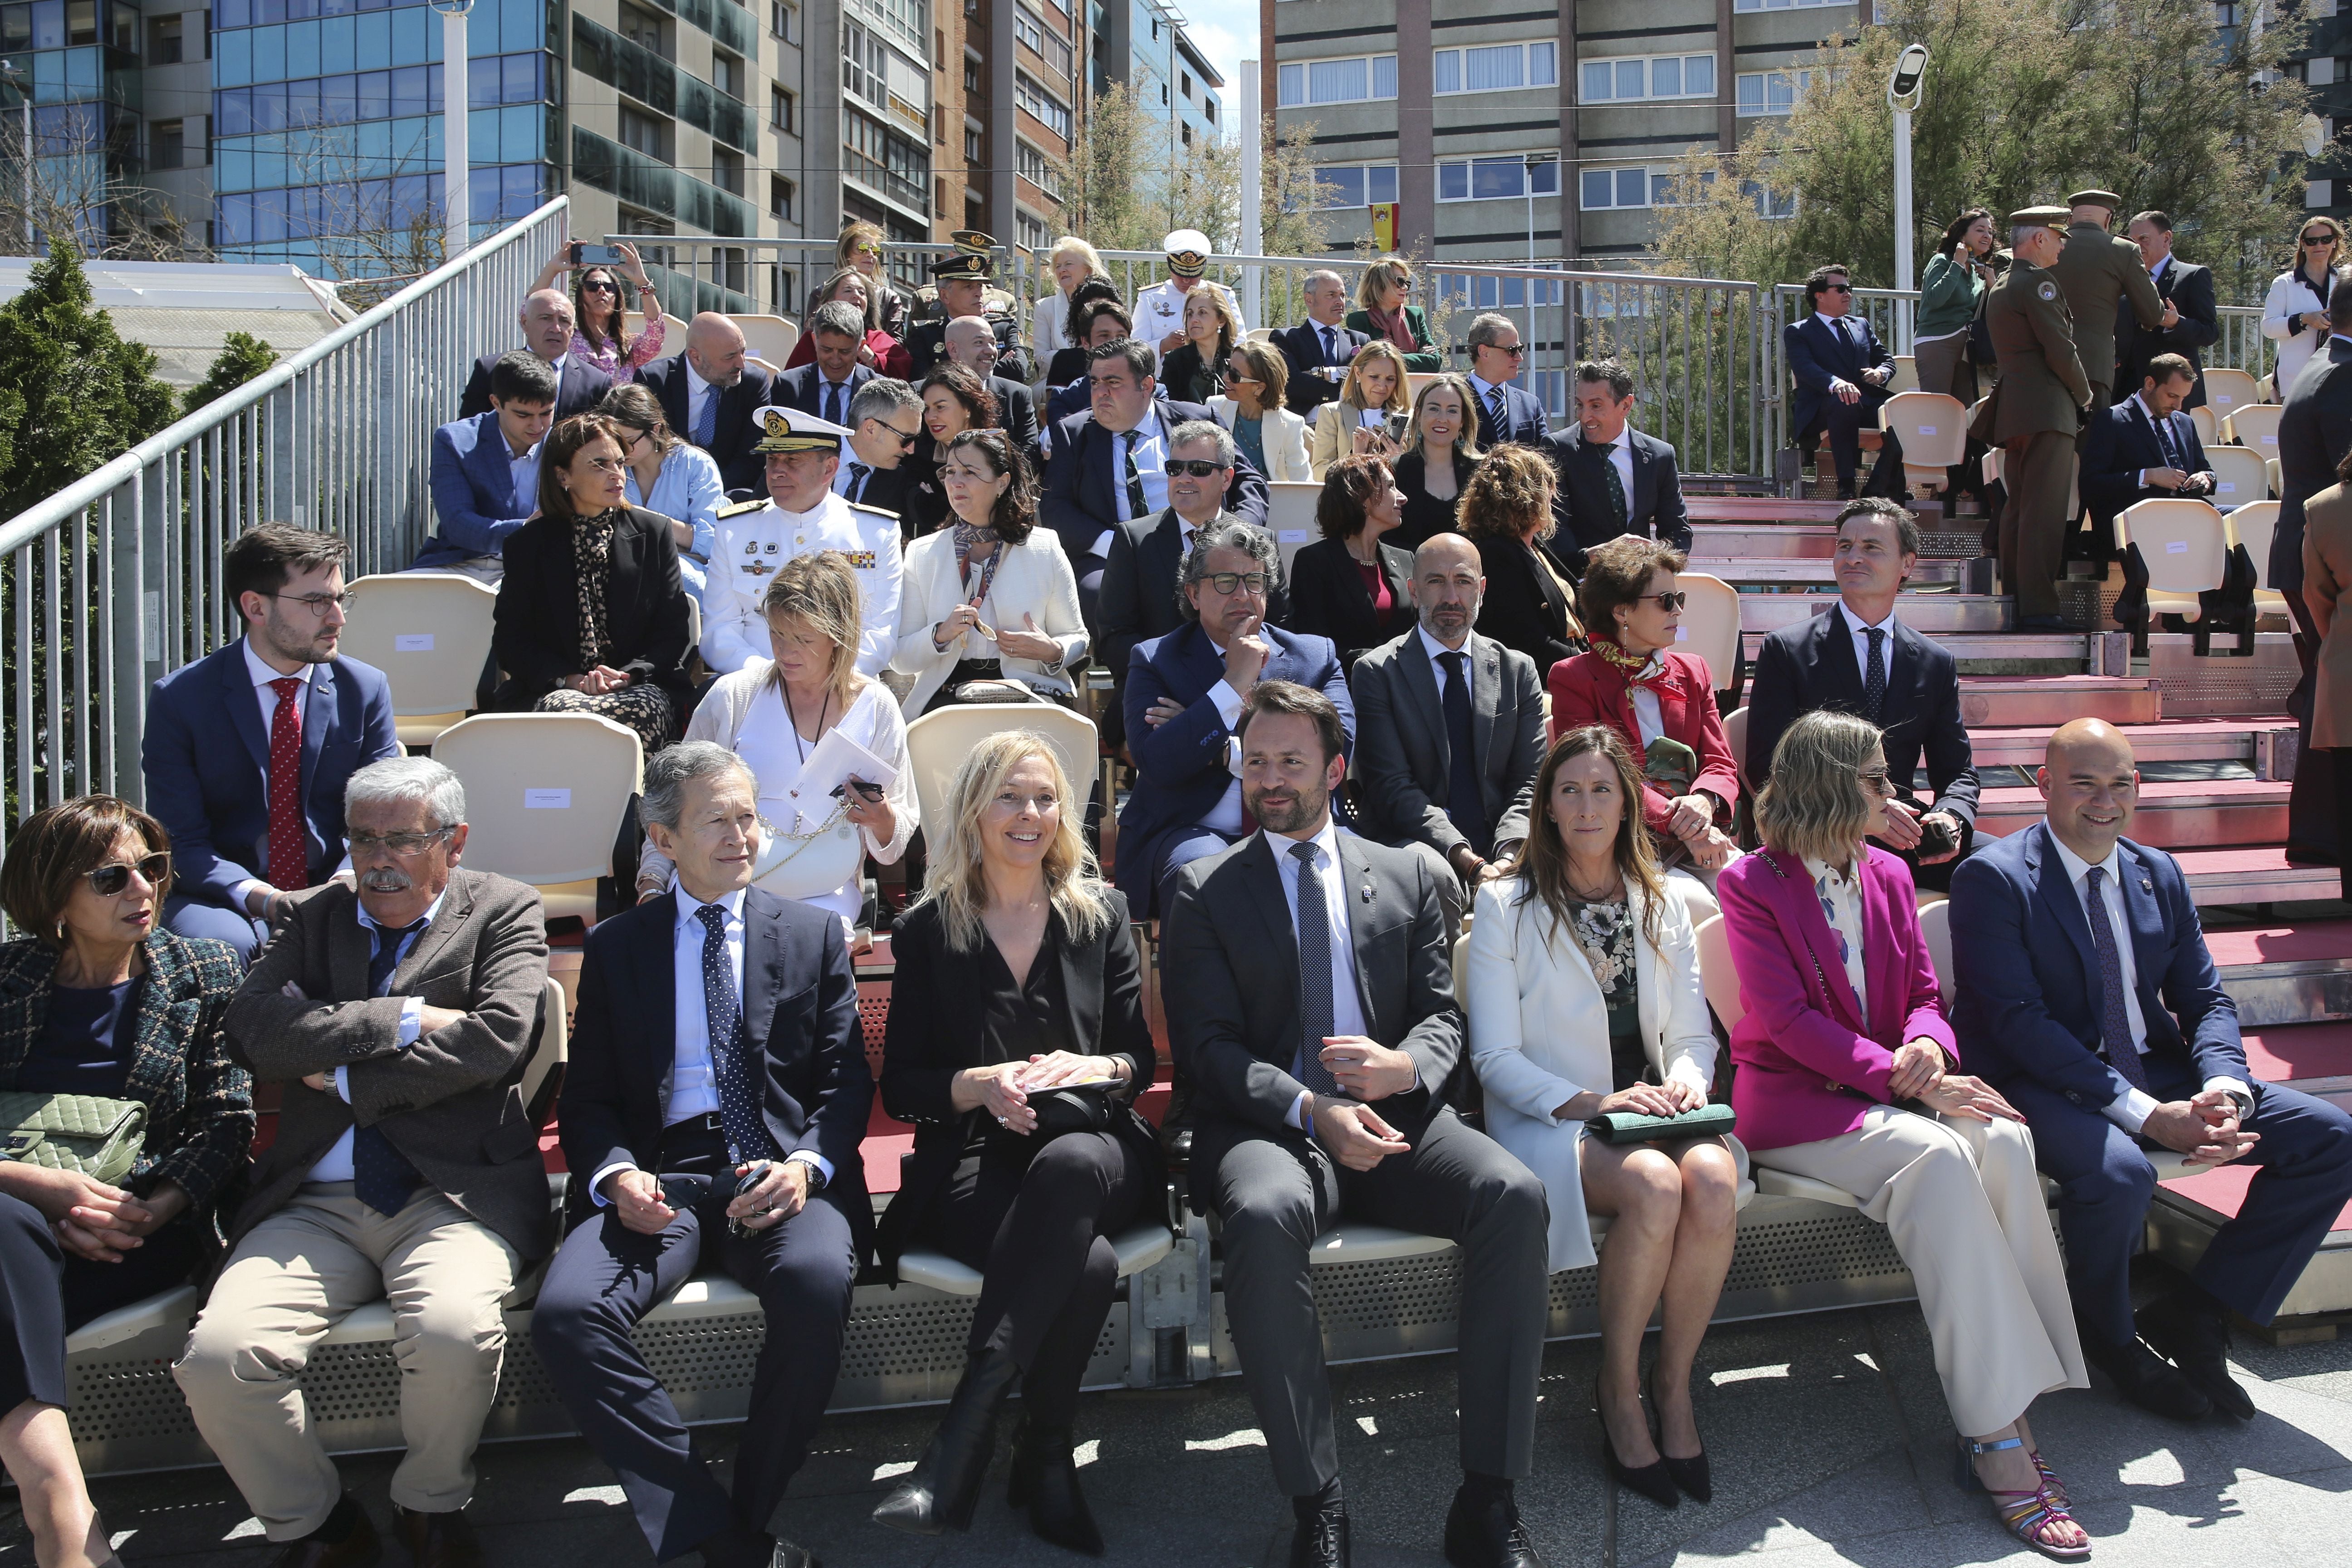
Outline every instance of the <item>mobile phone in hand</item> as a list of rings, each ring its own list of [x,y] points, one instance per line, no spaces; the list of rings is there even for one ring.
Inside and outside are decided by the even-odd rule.
[[[589,266],[619,266],[625,260],[617,246],[589,244],[575,241],[570,245],[570,265],[574,268]]]

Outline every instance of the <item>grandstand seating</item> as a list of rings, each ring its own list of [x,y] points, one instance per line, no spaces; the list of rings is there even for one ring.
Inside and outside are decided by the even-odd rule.
[[[383,670],[391,685],[397,733],[404,745],[427,748],[471,710],[491,648],[497,590],[460,573],[405,572],[363,576],[348,584],[352,600],[340,642],[342,653]]]

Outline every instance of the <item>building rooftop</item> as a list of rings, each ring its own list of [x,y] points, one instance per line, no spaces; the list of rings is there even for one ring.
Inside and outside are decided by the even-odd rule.
[[[177,388],[201,383],[231,331],[247,331],[285,355],[316,342],[355,314],[336,297],[333,285],[286,264],[192,263],[98,260],[84,265],[97,306],[108,312],[121,336],[152,348],[158,357],[158,377]],[[0,257],[0,303],[15,298],[28,287],[33,258]]]

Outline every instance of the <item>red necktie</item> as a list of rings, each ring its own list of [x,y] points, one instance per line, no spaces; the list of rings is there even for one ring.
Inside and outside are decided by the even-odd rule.
[[[308,863],[299,796],[302,738],[299,694],[305,681],[289,676],[268,682],[278,699],[271,724],[268,789],[268,819],[267,879],[273,888],[289,892],[309,886]]]

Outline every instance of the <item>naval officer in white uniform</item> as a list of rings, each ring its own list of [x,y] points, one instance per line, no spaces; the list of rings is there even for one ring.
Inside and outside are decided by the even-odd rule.
[[[877,679],[895,651],[902,572],[899,521],[888,511],[849,502],[831,489],[848,430],[795,408],[772,405],[759,410],[754,421],[763,433],[752,450],[765,455],[765,478],[771,500],[720,510],[716,521],[717,542],[703,601],[702,658],[715,673],[732,673],[752,658],[771,657],[768,625],[761,607],[769,582],[785,558],[828,549],[846,553],[859,583],[862,626],[856,664],[860,673]]]
[[[1240,320],[1239,302],[1223,284],[1202,281],[1211,253],[1211,242],[1202,232],[1193,229],[1181,229],[1165,236],[1164,244],[1170,279],[1138,292],[1133,308],[1133,338],[1152,346],[1161,358],[1183,343],[1183,313],[1187,294],[1195,288],[1206,287],[1225,294]],[[1246,332],[1248,324],[1243,320],[1240,331]]]

